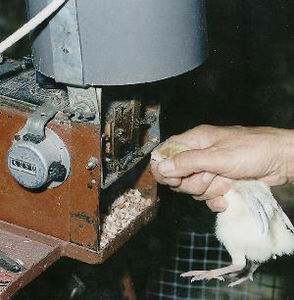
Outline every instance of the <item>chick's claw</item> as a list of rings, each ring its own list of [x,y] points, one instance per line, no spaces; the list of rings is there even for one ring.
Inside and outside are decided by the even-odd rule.
[[[198,271],[191,271],[183,273],[179,276],[184,277],[192,277],[197,276],[208,272],[204,270],[200,270]]]
[[[246,276],[239,279],[235,281],[230,283],[228,286],[229,287],[233,287],[238,285],[249,280],[252,281],[253,281],[253,278],[251,274],[250,276]]]
[[[223,276],[219,276],[214,279],[216,279],[220,281],[225,281],[225,280]]]

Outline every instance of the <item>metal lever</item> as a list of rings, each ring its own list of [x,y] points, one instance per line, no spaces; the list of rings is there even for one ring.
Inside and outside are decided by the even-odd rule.
[[[45,139],[45,129],[46,125],[58,112],[63,110],[69,103],[61,101],[60,103],[52,103],[46,102],[30,115],[22,131],[23,135],[23,141],[30,141],[37,144]]]

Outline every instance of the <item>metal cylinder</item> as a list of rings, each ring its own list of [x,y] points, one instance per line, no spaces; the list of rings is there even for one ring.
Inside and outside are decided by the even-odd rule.
[[[204,62],[207,55],[207,40],[205,6],[204,0],[85,0],[69,0],[52,19],[34,34],[33,50],[36,69],[45,75],[53,78],[58,82],[71,85],[86,86],[121,85],[150,82],[175,76],[192,70]],[[52,0],[26,0],[30,17],[34,15],[48,4]]]

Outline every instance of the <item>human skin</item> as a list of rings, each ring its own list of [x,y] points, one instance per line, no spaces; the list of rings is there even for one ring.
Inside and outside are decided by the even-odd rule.
[[[212,211],[219,212],[226,209],[226,203],[222,196],[231,188],[232,180],[245,179],[256,179],[264,182],[271,186],[280,185],[294,181],[294,130],[281,129],[269,127],[248,127],[234,126],[222,127],[207,125],[201,125],[179,135],[173,136],[168,139],[184,144],[191,150],[185,151],[161,162],[152,162],[152,170],[155,177],[159,183],[167,185],[175,191],[190,194],[197,200],[206,200],[207,204]]]

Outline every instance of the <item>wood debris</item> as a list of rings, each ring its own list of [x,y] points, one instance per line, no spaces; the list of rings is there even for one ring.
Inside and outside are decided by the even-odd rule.
[[[102,223],[101,228],[101,237],[100,248],[104,248],[105,246],[125,229],[143,212],[152,205],[151,199],[147,199],[143,197],[139,190],[135,189],[131,189],[126,192],[117,198],[112,204],[107,215],[105,217]]]

